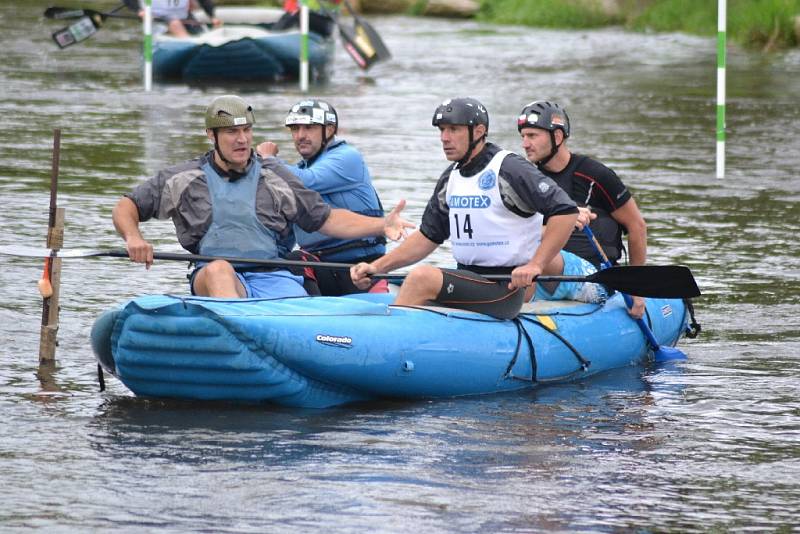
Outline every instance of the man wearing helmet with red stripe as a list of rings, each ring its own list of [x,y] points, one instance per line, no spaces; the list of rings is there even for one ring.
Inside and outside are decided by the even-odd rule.
[[[518,118],[517,124],[527,158],[568,193],[585,214],[592,213],[590,227],[612,264],[617,264],[624,250],[622,234],[627,233],[629,264],[634,265],[645,265],[647,250],[647,233],[646,224],[634,199],[624,184],[613,171],[601,163],[584,155],[571,153],[566,144],[570,134],[570,121],[565,109],[555,103],[544,101],[534,101],[525,106]],[[568,241],[565,249],[599,266],[601,259],[584,233],[576,229]],[[646,306],[643,297],[633,297],[633,305],[629,312],[634,318],[642,318]]]
[[[440,140],[447,160],[453,162],[442,174],[424,212],[420,228],[385,256],[371,263],[361,263],[350,269],[355,284],[367,283],[371,274],[385,272],[417,262],[426,257],[447,239],[451,241],[453,255],[458,264],[457,269],[443,269],[427,265],[417,266],[409,273],[399,292],[394,304],[417,305],[433,302],[441,305],[472,310],[505,319],[516,317],[524,302],[532,297],[536,276],[561,274],[573,264],[582,264],[578,258],[560,253],[578,219],[577,207],[567,194],[524,159],[487,141],[489,122],[488,113],[482,104],[473,98],[457,98],[444,101],[434,112],[432,124],[440,130]],[[536,283],[536,292],[549,299],[576,298],[592,301],[603,301],[607,294],[595,284],[569,283]],[[511,282],[495,282],[482,278],[482,274],[510,274]]]

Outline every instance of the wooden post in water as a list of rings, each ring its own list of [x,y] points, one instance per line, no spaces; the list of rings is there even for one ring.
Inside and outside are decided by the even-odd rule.
[[[44,271],[39,282],[39,289],[43,299],[39,355],[40,368],[44,365],[52,365],[55,359],[55,350],[57,343],[57,339],[61,266],[61,259],[56,257],[56,253],[63,245],[65,210],[57,207],[57,188],[59,169],[61,130],[55,128],[54,133],[50,189],[50,202],[47,247],[52,250],[51,256],[45,259]]]

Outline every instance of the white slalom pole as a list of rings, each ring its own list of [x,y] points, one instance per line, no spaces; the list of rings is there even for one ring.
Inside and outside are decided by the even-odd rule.
[[[301,92],[307,92],[309,83],[309,61],[308,63],[309,47],[308,37],[309,29],[309,10],[304,0],[300,8],[300,27],[301,35],[300,60],[300,70],[299,74],[300,82],[300,88]]]
[[[725,172],[725,142],[726,130],[725,125],[726,87],[726,4],[727,0],[718,0],[718,27],[717,50],[717,107],[716,138],[717,142],[716,147],[716,178],[724,178]]]
[[[143,47],[144,57],[144,90],[149,93],[152,89],[152,21],[151,0],[145,0],[144,5],[143,31],[144,35],[144,43]]]

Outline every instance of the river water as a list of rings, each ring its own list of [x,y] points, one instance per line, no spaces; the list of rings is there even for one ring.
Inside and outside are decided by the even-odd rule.
[[[140,294],[186,291],[184,265],[164,261],[148,271],[120,259],[64,260],[56,368],[37,374],[41,301],[36,290],[41,261],[0,256],[0,481],[0,530],[218,532],[280,531],[401,532],[793,531],[797,522],[800,491],[800,248],[796,234],[800,211],[800,83],[800,52],[765,57],[730,48],[727,177],[715,179],[715,41],[683,35],[632,34],[620,30],[560,31],[490,26],[464,21],[386,17],[371,19],[395,55],[364,76],[339,48],[331,83],[313,89],[339,109],[343,136],[363,151],[386,206],[408,199],[407,216],[418,220],[433,184],[446,163],[430,119],[437,102],[448,96],[476,96],[490,109],[492,140],[509,149],[520,150],[514,119],[525,102],[551,98],[567,106],[573,121],[572,149],[597,156],[617,170],[634,192],[650,226],[650,262],[690,265],[704,294],[695,301],[703,334],[680,344],[689,359],[664,365],[623,369],[583,382],[508,395],[414,403],[376,403],[320,411],[137,400],[113,377],[99,393],[88,335],[95,316],[112,305]],[[294,86],[213,88],[158,84],[150,95],[142,92],[138,29],[115,21],[84,43],[59,52],[48,35],[60,25],[41,19],[45,1],[1,2],[0,117],[0,245],[45,246],[53,128],[63,129],[58,203],[66,209],[65,248],[120,247],[109,217],[119,195],[159,168],[206,150],[201,114],[209,99],[226,91],[243,93],[257,109],[257,137],[276,140],[289,160],[293,149],[281,122],[289,106],[301,96]],[[178,251],[170,223],[154,222],[144,228],[159,250]],[[446,249],[431,258],[446,263]]]

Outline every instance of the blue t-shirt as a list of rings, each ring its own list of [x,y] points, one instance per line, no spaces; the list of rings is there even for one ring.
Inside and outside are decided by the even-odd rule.
[[[302,160],[294,165],[288,165],[291,172],[297,175],[305,186],[320,193],[325,202],[335,208],[343,208],[363,215],[380,217],[384,215],[382,206],[372,183],[370,174],[362,156],[358,151],[343,140],[338,140],[334,138],[318,156],[310,161]],[[382,238],[369,238],[354,240],[344,240],[330,237],[318,232],[308,233],[295,225],[295,233],[298,244],[305,250],[321,255],[323,261],[350,262],[366,256],[386,253]],[[358,245],[351,248],[349,244]]]

